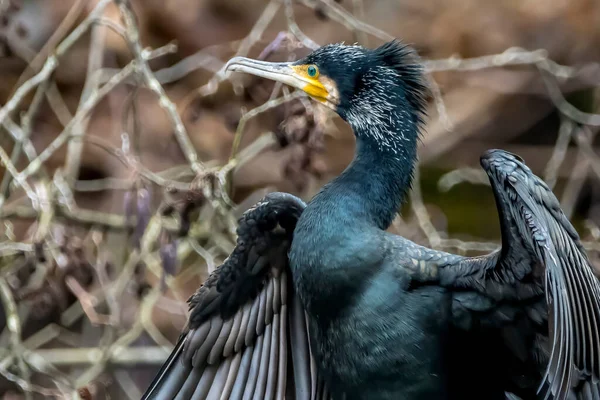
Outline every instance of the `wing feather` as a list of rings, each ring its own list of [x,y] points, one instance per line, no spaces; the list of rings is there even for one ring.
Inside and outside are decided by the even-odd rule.
[[[232,363],[232,358],[228,358],[223,361],[219,366],[213,383],[207,395],[207,399],[212,400],[218,400],[220,397],[226,383],[228,375],[228,373]]]
[[[264,310],[266,306],[266,301],[265,290],[262,290],[258,298],[254,303],[251,309],[248,321],[248,330],[247,328],[244,342],[247,347],[253,344],[258,334],[262,335],[264,328]]]
[[[544,272],[541,278],[549,311],[548,319],[551,348],[548,363],[538,392],[545,398],[567,399],[571,393],[581,393],[582,387],[589,383],[596,384],[600,379],[600,283],[594,272],[577,233],[562,211],[558,201],[546,184],[531,172],[519,158],[506,152],[496,150],[487,153],[482,159],[482,164],[490,177],[503,223],[503,250],[494,269],[493,279],[508,283],[532,278],[533,284],[540,283],[540,278],[535,277],[536,269],[541,266]]]
[[[259,354],[261,355],[258,373],[257,384],[253,398],[257,400],[263,400],[266,389],[268,378],[268,373],[271,348],[272,334],[272,330],[270,324],[264,333],[263,338],[263,351]]]
[[[177,394],[175,400],[189,399],[194,393],[203,374],[204,370],[200,368],[192,369],[185,382]]]
[[[232,329],[234,321],[234,318],[225,321],[211,349],[207,360],[208,364],[214,364],[218,361],[220,357],[224,357],[224,348]]]
[[[242,326],[242,322],[243,318],[242,319],[243,310],[239,310],[234,319],[231,331],[228,337],[225,345],[223,349],[223,357],[228,358],[233,354],[236,341],[237,338],[240,334]]]
[[[288,316],[287,305],[283,304],[281,310],[279,323],[280,323],[279,331],[280,329],[280,348],[278,364],[276,399],[280,399],[284,398],[286,392],[287,374],[288,369],[287,366],[287,346],[288,342],[287,327]]]
[[[248,400],[252,398],[257,383],[258,377],[261,358],[262,349],[264,340],[264,336],[261,335],[257,340],[255,345],[250,364],[249,368],[248,379],[246,383],[246,388],[244,392],[243,400]]]
[[[142,399],[236,399],[245,400],[282,399],[288,396],[298,399],[321,399],[325,386],[317,373],[310,350],[306,315],[291,285],[287,256],[296,222],[305,206],[299,199],[287,194],[272,193],[243,215],[240,221],[237,244],[233,252],[210,276],[189,300],[190,314],[186,328],[169,358]],[[294,377],[289,388],[289,376]]]
[[[310,355],[308,334],[307,330],[305,313],[300,304],[299,299],[293,297],[291,306],[290,325],[291,348],[298,350],[292,353],[292,359],[294,374],[294,379],[297,396],[297,400],[311,399],[312,389],[311,358]]]
[[[254,305],[255,304],[249,303],[244,306],[243,313],[241,319],[241,328],[236,339],[235,344],[234,351],[237,352],[241,351],[243,347],[245,342],[246,332],[249,328],[249,324],[248,323],[250,316],[251,311]]]
[[[459,289],[455,293],[456,325],[468,329],[476,321],[501,329],[506,344],[527,371],[530,366],[537,368],[540,374],[539,397],[547,399],[573,399],[590,400],[589,395],[600,386],[600,281],[595,274],[577,233],[561,209],[558,201],[546,184],[531,172],[521,159],[505,151],[491,150],[482,156],[482,165],[489,177],[499,211],[502,234],[502,249],[485,256],[466,258],[441,253],[439,258],[448,262],[439,266],[439,278],[442,285]],[[529,393],[528,383],[523,383],[523,391]]]
[[[241,399],[244,394],[246,387],[249,375],[250,367],[254,348],[248,347],[244,349],[243,355],[237,377],[234,383],[234,389],[232,393],[232,399]]]
[[[269,280],[266,292],[266,303],[264,309],[265,314],[264,319],[264,323],[267,325],[271,324],[273,320],[274,310],[274,297],[275,283],[276,279],[274,276],[273,279]]]
[[[220,400],[224,400],[229,399],[233,389],[240,366],[242,358],[242,353],[237,352],[233,357],[227,357],[232,361],[229,368],[226,382],[221,395]]]
[[[276,314],[271,325],[271,342],[270,344],[271,348],[269,354],[269,358],[265,364],[268,365],[267,380],[265,390],[264,399],[273,399],[275,394],[276,387],[275,387],[279,369],[279,354],[281,342],[280,331],[280,325],[279,321],[280,315]]]

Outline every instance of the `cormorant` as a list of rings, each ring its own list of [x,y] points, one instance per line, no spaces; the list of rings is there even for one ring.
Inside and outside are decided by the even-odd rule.
[[[420,63],[412,49],[395,40],[375,49],[337,44],[323,46],[298,62],[272,63],[237,57],[229,61],[227,69],[275,80],[305,91],[312,98],[336,111],[353,128],[357,141],[355,158],[343,173],[324,187],[308,204],[287,193],[271,193],[241,217],[235,250],[190,299],[190,319],[174,350],[147,391],[143,399],[373,399],[503,399],[507,398],[600,399],[600,285],[578,236],[548,186],[531,172],[520,157],[501,150],[490,150],[481,157],[481,165],[488,174],[499,211],[502,236],[502,248],[485,256],[465,257],[433,250],[386,232],[409,189],[426,105],[426,89]]]

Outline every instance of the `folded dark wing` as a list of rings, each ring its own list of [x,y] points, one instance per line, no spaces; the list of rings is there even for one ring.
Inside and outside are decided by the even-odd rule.
[[[310,352],[305,314],[292,288],[287,256],[296,223],[306,205],[300,199],[285,193],[271,193],[240,218],[237,244],[231,255],[209,277],[196,293],[189,298],[190,312],[188,324],[171,355],[165,363],[143,398],[150,399],[267,399],[297,398],[302,399],[325,399],[326,392],[316,374]]]
[[[550,341],[547,366],[540,389],[540,394],[547,398],[565,399],[573,395],[582,399],[598,399],[600,388],[600,282],[594,272],[577,233],[564,214],[557,199],[545,183],[531,172],[520,158],[504,151],[494,150],[486,153],[482,158],[482,165],[490,177],[500,215],[502,232],[502,251],[481,258],[476,262],[463,264],[463,268],[472,268],[471,274],[467,271],[454,283],[464,287],[476,287],[491,298],[506,301],[516,300],[523,301],[534,297],[544,290],[548,307],[548,329]]]

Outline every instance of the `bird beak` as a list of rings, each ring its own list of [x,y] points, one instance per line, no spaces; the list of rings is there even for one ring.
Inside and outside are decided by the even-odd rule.
[[[303,73],[303,68],[291,62],[282,62],[278,63],[255,60],[243,57],[234,57],[226,64],[225,71],[240,72],[248,73],[257,76],[283,83],[296,88],[302,90],[312,97],[324,103],[328,100],[328,91],[322,83],[317,79],[311,78]]]

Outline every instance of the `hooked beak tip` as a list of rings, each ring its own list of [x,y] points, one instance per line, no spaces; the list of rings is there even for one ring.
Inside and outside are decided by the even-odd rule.
[[[228,71],[234,72],[238,69],[236,68],[239,64],[239,63],[243,58],[238,56],[231,59],[226,63],[225,68],[225,72],[230,72]]]

